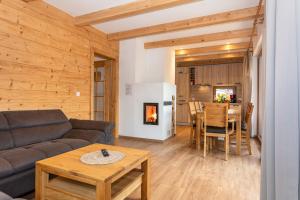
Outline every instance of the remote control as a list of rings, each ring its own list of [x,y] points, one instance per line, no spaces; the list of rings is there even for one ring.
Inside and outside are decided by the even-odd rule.
[[[104,157],[108,157],[109,155],[108,151],[105,149],[101,149],[101,152]]]

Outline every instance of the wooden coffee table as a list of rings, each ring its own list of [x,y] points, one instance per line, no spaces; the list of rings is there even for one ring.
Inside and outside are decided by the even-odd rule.
[[[65,153],[54,157],[39,161],[36,164],[36,200],[110,200],[120,200],[124,199],[134,191],[141,186],[141,200],[150,200],[150,152],[135,149],[99,144],[94,144],[89,146]],[[119,151],[125,154],[124,159],[113,164],[103,165],[88,165],[81,162],[80,158],[83,154],[99,150],[104,148],[115,151]]]

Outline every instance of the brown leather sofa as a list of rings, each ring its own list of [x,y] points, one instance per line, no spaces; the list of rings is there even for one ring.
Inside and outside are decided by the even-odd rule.
[[[34,167],[36,161],[57,155],[69,151],[94,143],[113,144],[114,138],[112,133],[114,126],[112,123],[98,121],[84,120],[68,119],[61,110],[40,110],[38,111],[12,111],[0,112],[0,190],[13,197],[17,197],[34,190]]]

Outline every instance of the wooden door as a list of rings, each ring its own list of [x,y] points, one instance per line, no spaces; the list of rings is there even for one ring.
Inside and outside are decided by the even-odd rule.
[[[226,64],[222,65],[213,65],[212,68],[212,84],[215,85],[224,85],[228,84],[228,65]]]
[[[241,63],[232,63],[234,64],[229,64],[228,67],[228,80],[229,84],[242,84],[243,76],[243,64]]]

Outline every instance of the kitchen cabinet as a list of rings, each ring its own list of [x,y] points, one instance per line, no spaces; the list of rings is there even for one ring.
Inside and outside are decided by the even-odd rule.
[[[199,66],[197,67],[196,68],[196,74],[195,72],[196,80],[196,84],[199,85],[210,85],[212,84],[211,75],[211,66]]]
[[[203,85],[212,85],[212,70],[211,66],[205,66],[201,67],[203,68],[203,79],[202,81]]]
[[[181,125],[179,124],[185,125],[189,123],[189,107],[187,102],[181,102],[184,100],[177,100],[176,111],[176,124]]]
[[[203,68],[205,67],[199,66],[197,67],[195,67],[195,84],[198,85],[202,85],[203,83]]]
[[[188,100],[189,98],[189,90],[190,86],[189,75],[189,68],[183,67],[178,67],[180,68],[176,68],[176,76],[175,80],[177,89],[177,99],[181,99]]]
[[[224,65],[214,65],[211,67],[212,73],[211,71],[212,75],[212,85],[224,85],[228,84],[228,67],[227,63],[226,65],[222,64]]]
[[[177,68],[176,69],[176,74],[175,79],[177,90],[177,94],[176,117],[176,123],[179,124],[188,124],[189,122],[189,109],[188,104],[190,92],[190,85],[189,68],[185,67],[179,67]]]
[[[242,65],[238,63],[233,63],[235,64],[229,64],[228,67],[228,80],[229,84],[242,84],[243,78],[243,67]]]

